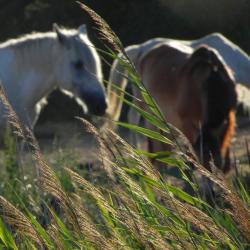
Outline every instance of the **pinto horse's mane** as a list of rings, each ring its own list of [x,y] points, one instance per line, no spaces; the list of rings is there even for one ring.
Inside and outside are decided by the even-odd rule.
[[[207,119],[204,125],[206,129],[210,130],[212,133],[212,137],[216,136],[220,141],[219,145],[221,145],[219,149],[222,157],[226,159],[231,145],[232,140],[235,134],[236,122],[235,114],[235,110],[237,103],[237,97],[235,87],[235,81],[233,77],[227,67],[221,61],[218,67],[224,67],[218,71],[213,71],[206,84],[207,97]],[[225,163],[223,171],[227,172],[228,168],[227,163],[226,165]],[[220,79],[220,77],[228,77],[227,81],[224,81],[224,79]],[[220,131],[219,133],[215,131]]]

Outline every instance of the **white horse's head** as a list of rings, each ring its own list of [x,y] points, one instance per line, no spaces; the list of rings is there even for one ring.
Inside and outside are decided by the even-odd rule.
[[[81,25],[77,30],[68,30],[60,29],[55,23],[54,30],[56,33],[59,45],[60,60],[57,66],[57,80],[60,88],[68,90],[81,99],[87,106],[90,113],[97,115],[102,115],[106,112],[107,104],[106,96],[102,80],[102,72],[100,59],[93,45],[88,38],[86,27],[85,25]]]

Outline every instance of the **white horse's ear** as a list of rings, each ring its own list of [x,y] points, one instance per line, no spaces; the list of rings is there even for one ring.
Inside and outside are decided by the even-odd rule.
[[[81,34],[87,35],[87,26],[84,24],[80,25],[78,28],[78,32]]]
[[[58,39],[60,43],[66,46],[70,45],[68,43],[68,41],[66,35],[62,32],[59,26],[55,23],[53,25],[53,31],[56,32],[57,36]]]

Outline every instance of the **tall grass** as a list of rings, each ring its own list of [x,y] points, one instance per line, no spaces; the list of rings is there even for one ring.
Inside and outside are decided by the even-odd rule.
[[[38,181],[34,184],[37,191],[28,198],[30,204],[11,181],[17,199],[10,202],[0,195],[0,233],[1,247],[9,249],[250,249],[250,218],[249,207],[250,195],[240,178],[236,179],[234,188],[223,175],[209,172],[196,161],[188,147],[183,147],[179,142],[183,142],[181,135],[167,124],[155,102],[144,87],[128,57],[124,54],[119,60],[126,66],[130,77],[141,91],[144,100],[150,107],[149,111],[142,110],[128,101],[125,101],[153,125],[158,128],[161,132],[154,131],[130,124],[118,123],[134,132],[172,146],[173,152],[147,153],[132,146],[109,128],[101,132],[90,123],[81,119],[83,126],[95,138],[98,148],[98,157],[102,162],[103,180],[93,182],[83,175],[72,166],[67,167],[57,172],[51,168],[44,158],[31,131],[20,123],[3,92],[1,92],[1,99],[6,108],[10,122],[15,135],[24,140],[33,158],[32,164],[36,172],[36,177]],[[159,161],[168,168],[173,167],[178,168],[181,174],[181,180],[193,190],[192,194],[186,192],[174,182],[173,184],[153,166],[149,158]],[[116,36],[105,22],[92,10],[84,5],[80,6],[88,12],[97,25],[104,38],[109,41],[118,52],[124,53],[124,49]],[[211,205],[201,198],[198,183],[189,177],[191,170],[191,176],[196,172],[214,184],[216,192],[216,200]],[[11,150],[13,141],[9,142],[6,165],[12,169],[16,168],[14,159],[16,152]],[[119,57],[109,49],[105,53],[113,58]]]

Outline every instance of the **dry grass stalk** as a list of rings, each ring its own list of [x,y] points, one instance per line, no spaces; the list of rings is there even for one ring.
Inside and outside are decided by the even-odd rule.
[[[150,161],[145,157],[143,157],[136,153],[134,148],[123,139],[116,133],[112,130],[110,129],[106,129],[107,134],[106,136],[107,138],[111,138],[113,139],[111,143],[114,145],[116,145],[118,149],[112,148],[114,150],[114,154],[116,157],[116,164],[120,166],[121,169],[121,166],[126,164],[126,159],[123,158],[127,156],[129,157],[129,158],[134,160],[136,163],[136,168],[139,170],[143,171],[144,174],[148,176],[154,180],[159,180],[159,173],[157,169],[153,167]],[[120,154],[125,161],[123,165],[122,160],[118,159]]]
[[[31,129],[25,126],[21,123],[12,107],[7,98],[4,92],[3,87],[0,90],[0,97],[3,103],[6,108],[6,110],[8,117],[8,122],[16,129],[18,136],[22,137],[26,141],[30,147],[31,152],[36,164],[37,175],[39,183],[39,186],[41,193],[49,193],[60,202],[62,207],[66,213],[68,217],[69,222],[74,226],[75,232],[79,232],[79,225],[77,225],[77,220],[73,210],[72,209],[70,199],[64,191],[59,180],[58,179],[54,171],[51,169],[43,158],[37,141],[35,138],[33,133]]]
[[[103,160],[105,159],[109,159],[114,158],[114,156],[110,146],[99,132],[96,127],[86,120],[78,117],[78,118],[82,123],[85,126],[85,130],[89,133],[96,139],[99,153],[98,159],[100,160],[101,159],[104,169],[108,175],[111,179],[114,179],[114,175],[113,170],[110,164],[106,161]]]
[[[123,180],[123,182],[125,186],[124,188],[128,190],[128,193],[131,193],[140,199],[142,199],[149,205],[151,204],[153,208],[154,206],[148,196],[144,191],[140,185],[135,181],[118,165],[114,163],[113,164],[114,168],[121,180]],[[180,239],[177,235],[171,232],[170,234],[169,232],[168,238],[169,236],[172,240],[180,242],[181,245],[187,247],[190,243],[185,240]],[[131,204],[131,197],[123,200],[124,201],[128,200],[127,201],[127,203],[123,203],[128,207],[132,207],[128,204]],[[123,221],[122,216],[120,219],[121,223]],[[169,198],[172,199],[172,198],[169,193]],[[177,211],[178,214],[178,210],[176,210],[176,206],[174,212],[175,211]],[[120,197],[120,193],[118,193],[119,195]],[[125,224],[126,226],[126,222],[124,222]],[[170,225],[173,226],[175,225]]]
[[[24,138],[25,133],[25,129],[24,127],[17,116],[10,103],[9,102],[4,90],[4,89],[0,81],[0,99],[4,106],[5,110],[5,114],[7,118],[7,120],[12,127],[14,131],[14,132],[18,137],[23,138]]]
[[[96,12],[86,5],[80,2],[78,2],[78,3],[83,10],[89,15],[94,22],[97,27],[97,29],[99,32],[101,39],[102,39],[110,44],[115,51],[119,53],[124,53],[124,48],[120,40],[117,36],[109,26],[103,18],[96,13]]]
[[[131,210],[127,210],[123,209],[119,209],[119,217],[120,221],[124,223],[129,230],[137,240],[139,242],[143,245],[145,249],[161,249],[163,250],[172,249],[171,245],[168,244],[166,239],[150,225],[146,224],[145,218],[141,218],[138,214]]]
[[[107,249],[107,250],[111,249],[115,249],[121,247],[121,246],[117,240],[112,238],[107,239],[107,238],[102,235],[97,229],[94,223],[90,217],[88,213],[88,210],[84,207],[82,203],[82,199],[77,195],[75,194],[72,199],[72,204],[74,204],[75,209],[77,216],[79,225],[83,234],[88,241],[89,242],[93,244],[97,249]]]
[[[137,196],[141,198],[142,198],[149,203],[151,203],[147,195],[142,189],[140,185],[129,176],[126,171],[122,169],[122,167],[118,164],[110,162],[110,164],[113,164],[114,170],[115,172],[116,170],[117,174],[122,181],[123,181],[124,185],[126,185],[126,188],[131,191]]]
[[[222,240],[218,235],[223,235],[224,240],[229,238],[225,230],[222,229],[217,226],[210,217],[195,207],[188,205],[190,204],[183,203],[171,196],[169,192],[163,192],[164,196],[166,202],[167,200],[166,206],[177,213],[177,214],[200,230],[200,232],[206,232],[217,240]],[[130,178],[122,169],[122,164],[117,163],[113,163],[113,167],[118,174],[124,181],[129,187],[130,191],[131,190],[141,197],[147,200],[146,196],[141,189],[142,188]],[[139,157],[134,153],[134,149],[124,141],[117,135],[112,131],[108,131],[110,135],[116,138],[124,147],[129,153],[128,153],[130,157]],[[157,181],[161,182],[157,175],[153,170],[154,168],[148,164],[146,164],[150,166],[144,173],[150,178],[152,178]],[[214,178],[218,182],[225,188],[226,188],[225,184],[219,179],[215,176]],[[200,166],[207,176],[213,175],[201,166]],[[126,203],[128,207],[130,207],[131,199],[127,198],[127,202]],[[142,165],[145,168],[145,164],[143,160]],[[135,168],[140,168],[138,163]],[[120,196],[123,193],[119,192]],[[161,191],[157,191],[158,193]],[[126,201],[126,199],[123,200]]]
[[[69,175],[72,179],[73,183],[74,183],[78,186],[84,187],[83,191],[81,191],[85,193],[83,194],[89,194],[95,199],[97,203],[101,206],[114,218],[118,218],[118,211],[109,204],[106,198],[99,189],[79,175],[73,171],[69,169],[65,169],[65,170]],[[118,245],[118,248],[125,249],[129,249],[131,248],[127,247],[120,235],[112,227],[108,227],[112,230],[112,235],[113,237],[110,243],[116,246],[115,249],[116,249]]]
[[[192,163],[200,173],[209,179],[214,183],[218,185],[221,189],[220,194],[222,196],[229,207],[227,210],[228,210],[232,216],[232,217],[238,224],[239,229],[241,230],[247,240],[250,241],[250,212],[248,208],[246,207],[244,203],[235,192],[233,188],[222,173],[218,170],[217,173],[212,173],[207,170],[202,166],[199,163],[195,162],[189,158],[192,162]]]
[[[67,248],[64,244],[61,238],[60,231],[60,230],[56,224],[56,223],[54,224],[50,224],[47,230],[48,236],[49,234],[53,241],[53,242],[56,247],[56,249],[65,250],[67,250]]]
[[[208,170],[197,161],[188,155],[183,153],[181,153],[181,157],[183,158],[185,162],[189,163],[203,176],[207,178],[220,187],[224,192],[228,193],[232,192],[232,190],[228,188],[228,185],[225,177],[223,174],[219,174],[219,172],[218,170],[216,174],[212,172],[211,172]]]
[[[65,170],[69,175],[74,183],[78,185],[79,186],[83,186],[84,188],[84,193],[88,193],[89,194],[99,202],[101,202],[105,209],[115,216],[117,215],[117,213],[109,204],[106,200],[106,199],[97,187],[96,187],[88,181],[75,172],[70,169],[66,168],[65,169]]]
[[[32,240],[38,247],[42,249],[44,245],[44,241],[43,240],[37,232],[26,216],[17,209],[9,202],[4,198],[0,195],[0,214],[6,223],[14,227],[18,234],[26,238],[26,237]]]
[[[123,187],[119,185],[115,185],[115,189],[112,190],[115,194],[113,202],[117,208],[117,217],[120,223],[127,227],[127,228],[140,243],[143,244],[146,249],[170,249],[170,246],[160,233],[153,228],[145,222],[145,218],[140,216],[140,211],[138,210],[138,206],[128,193],[125,192]]]
[[[225,199],[226,201],[229,205],[229,209],[226,210],[230,212],[230,213],[235,222],[237,223],[240,230],[244,236],[247,241],[250,242],[250,211],[236,193],[232,192],[228,194],[225,194]]]
[[[177,206],[178,208],[178,212],[181,217],[190,223],[203,234],[207,233],[211,237],[216,240],[223,243],[230,242],[230,239],[225,229],[216,225],[212,218],[210,217],[199,209],[195,207],[185,203],[183,203],[175,199],[173,204],[173,198],[169,203],[170,207],[171,205],[174,210]]]
[[[47,164],[42,157],[39,150],[34,155],[39,173],[39,182],[40,186],[43,191],[44,192],[49,194],[53,196],[59,202],[58,206],[59,204],[63,209],[67,218],[68,222],[73,225],[74,232],[81,236],[81,231],[78,222],[76,213],[70,199],[63,189],[60,182],[55,173]]]
[[[86,131],[94,136],[95,139],[97,140],[99,149],[100,152],[102,157],[109,157],[110,153],[109,149],[105,143],[105,140],[103,139],[95,126],[85,119],[78,117],[76,118],[79,119],[85,127]]]
[[[111,214],[118,219],[120,223],[127,227],[127,229],[131,231],[138,241],[145,245],[146,249],[170,249],[170,247],[167,243],[165,239],[155,230],[145,223],[142,218],[140,218],[135,209],[131,209],[128,213],[123,209],[115,209],[109,205],[101,191],[99,190],[90,183],[84,179],[76,173],[69,169],[66,170],[72,178],[73,182],[84,186],[84,192],[90,193],[96,200],[100,201]],[[125,192],[118,192],[119,186],[113,190],[119,197],[119,201],[124,204],[128,207],[133,208],[131,207],[133,200],[127,196]],[[115,241],[113,240],[117,246],[120,241],[118,235]],[[82,218],[82,221],[86,220],[86,212],[83,218],[80,214],[78,218]],[[83,213],[84,209],[80,206],[78,206],[82,208],[78,211]],[[139,185],[136,190],[138,195]],[[132,185],[130,182],[130,189]],[[86,221],[82,224],[85,225]],[[123,245],[120,242],[119,245]],[[136,208],[136,205],[133,206]],[[135,186],[132,187],[135,188]],[[122,189],[119,190],[122,191]]]

